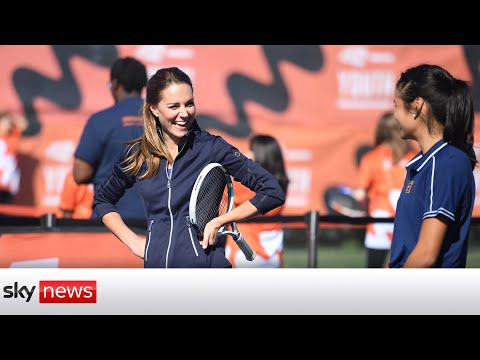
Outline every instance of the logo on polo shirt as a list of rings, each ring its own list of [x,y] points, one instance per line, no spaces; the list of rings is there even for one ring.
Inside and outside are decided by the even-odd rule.
[[[405,191],[407,194],[410,193],[411,188],[413,185],[414,181],[412,179],[408,184]]]

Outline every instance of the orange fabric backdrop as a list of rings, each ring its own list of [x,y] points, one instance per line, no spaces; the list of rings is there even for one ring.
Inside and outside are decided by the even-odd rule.
[[[5,234],[0,236],[0,268],[17,267],[47,267],[80,268],[143,268],[143,260],[132,254],[130,250],[113,235],[108,233],[32,233],[30,234]]]
[[[152,75],[159,67],[178,66],[191,75],[194,85],[198,115],[207,115],[218,119],[222,126],[210,126],[208,130],[237,145],[241,151],[247,150],[247,136],[254,133],[266,133],[274,135],[280,142],[285,152],[287,168],[291,180],[284,215],[301,215],[314,208],[324,214],[326,210],[323,200],[324,189],[333,185],[353,185],[357,170],[355,156],[359,146],[372,144],[374,129],[378,118],[384,111],[392,109],[394,85],[402,70],[422,62],[435,63],[448,69],[454,76],[467,80],[473,80],[461,45],[394,45],[332,45],[310,46],[210,45],[119,45],[114,47],[118,56],[132,55],[143,61]],[[28,91],[35,92],[32,103],[42,128],[38,133],[23,137],[20,144],[20,162],[22,173],[20,192],[15,199],[16,204],[34,206],[40,212],[55,212],[64,178],[72,163],[72,156],[84,125],[90,114],[112,104],[112,99],[106,85],[109,80],[109,65],[94,63],[101,57],[65,56],[71,46],[55,47],[47,45],[22,46],[0,45],[0,108],[23,113],[21,96],[29,96]],[[19,69],[27,70],[49,80],[43,85],[20,91],[14,85],[20,81]],[[41,95],[68,80],[70,85],[56,95],[48,96]],[[80,97],[78,104],[68,106],[68,96],[76,87]],[[251,131],[247,134],[235,134],[235,129],[242,120],[247,123]],[[477,200],[476,215],[480,214],[480,201]],[[89,51],[94,52],[101,46],[93,47]]]

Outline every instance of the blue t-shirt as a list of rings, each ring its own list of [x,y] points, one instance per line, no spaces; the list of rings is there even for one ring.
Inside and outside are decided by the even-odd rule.
[[[444,215],[449,221],[447,231],[437,260],[433,267],[458,268],[466,267],[466,261],[468,245],[468,237],[475,196],[475,183],[470,161],[466,154],[461,150],[440,140],[425,154],[418,153],[406,166],[407,173],[402,191],[397,204],[389,267],[402,267],[410,254],[417,244],[423,220],[429,217],[436,217],[440,214]]]
[[[74,156],[87,162],[96,170],[93,179],[94,188],[96,193],[98,188],[111,173],[114,165],[123,154],[127,146],[125,142],[132,140],[141,136],[143,132],[143,126],[142,113],[144,100],[141,97],[136,96],[129,97],[117,103],[111,107],[93,114],[88,120],[83,131],[80,141],[75,152]],[[136,184],[131,188],[126,190],[124,196],[120,199],[116,205],[119,214],[125,219],[146,220],[146,216],[144,203]],[[93,218],[97,217],[94,211]]]

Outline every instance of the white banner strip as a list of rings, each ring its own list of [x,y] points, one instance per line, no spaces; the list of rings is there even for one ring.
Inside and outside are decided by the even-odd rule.
[[[65,269],[0,269],[0,314],[195,314],[359,314],[480,314],[480,269],[266,269]],[[51,303],[59,300],[63,303]]]

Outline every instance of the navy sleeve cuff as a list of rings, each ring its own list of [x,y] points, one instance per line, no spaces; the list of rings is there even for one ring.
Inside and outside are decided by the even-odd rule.
[[[109,203],[99,203],[94,206],[94,210],[99,217],[100,219],[105,215],[108,213],[113,212],[118,212],[117,208],[113,205]]]

